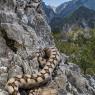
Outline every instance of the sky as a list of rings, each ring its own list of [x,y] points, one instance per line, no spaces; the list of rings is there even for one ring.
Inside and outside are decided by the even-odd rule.
[[[43,0],[46,4],[51,6],[55,6],[55,7],[63,3],[63,2],[72,1],[70,0]]]

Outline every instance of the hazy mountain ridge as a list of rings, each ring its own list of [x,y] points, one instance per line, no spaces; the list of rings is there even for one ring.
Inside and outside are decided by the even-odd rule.
[[[73,0],[68,2],[61,4],[63,5],[58,6],[57,9],[58,10],[60,14],[58,15],[66,16],[71,13],[73,12],[81,6],[87,7],[87,8],[95,10],[95,5],[94,7],[95,1],[95,0]],[[65,8],[64,5],[66,4],[67,4]],[[62,9],[63,7],[63,11]],[[61,10],[60,11],[60,9],[61,9]]]
[[[53,9],[55,8],[48,5],[45,5],[45,3],[43,1],[42,4],[44,11],[46,15],[47,22],[50,23],[52,19],[53,19],[55,15],[55,10],[57,9]]]
[[[73,28],[72,26],[78,26],[79,28],[83,28],[83,29],[90,28],[92,29],[92,28],[95,28],[95,11],[92,10],[85,7],[83,7],[83,6],[81,7],[74,12],[71,15],[65,18],[63,22],[63,26],[65,25],[68,25],[68,23],[71,28]],[[67,27],[69,29],[69,27]],[[64,28],[64,27],[63,27]]]
[[[45,10],[45,12],[48,18],[50,26],[51,26],[53,31],[57,30],[56,31],[62,30],[63,26],[64,28],[63,23],[64,23],[65,26],[68,26],[66,25],[65,24],[67,24],[67,22],[70,26],[70,21],[71,23],[74,19],[74,23],[71,24],[78,23],[79,27],[80,26],[76,18],[76,17],[73,16],[78,16],[80,20],[80,25],[82,22],[83,28],[84,26],[87,27],[85,26],[92,28],[92,25],[94,28],[94,24],[92,20],[95,20],[93,15],[93,17],[92,18],[92,13],[94,13],[95,9],[95,0],[71,0],[73,1],[66,2],[62,4],[56,8],[56,12],[55,10],[54,12],[51,6],[50,9],[52,9],[52,12],[51,13]],[[85,14],[81,13],[84,11]],[[88,19],[89,21],[89,22],[85,20]],[[77,13],[79,12],[79,14],[75,14]],[[87,18],[85,17],[87,14]],[[70,20],[69,22],[67,21]],[[53,12],[53,15],[52,13]],[[49,15],[51,16],[48,16]],[[88,16],[89,15],[91,16]]]

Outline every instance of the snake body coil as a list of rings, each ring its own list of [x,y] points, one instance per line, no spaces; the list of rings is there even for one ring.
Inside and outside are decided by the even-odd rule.
[[[50,78],[54,70],[54,69],[58,64],[60,60],[60,55],[57,49],[52,47],[48,48],[43,49],[43,50],[45,53],[43,57],[41,57],[39,53],[37,53],[38,61],[43,64],[45,64],[45,65],[41,71],[36,74],[30,75],[26,74],[20,75],[18,75],[10,79],[9,80],[6,85],[6,87],[5,87],[7,91],[8,91],[10,95],[20,95],[19,90],[19,88],[30,89],[34,87],[40,86],[42,84],[48,81]],[[28,95],[32,95],[31,93]]]

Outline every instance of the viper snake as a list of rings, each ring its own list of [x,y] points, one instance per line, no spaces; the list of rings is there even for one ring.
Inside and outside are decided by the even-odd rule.
[[[41,69],[38,73],[30,75],[26,74],[20,75],[18,75],[14,77],[9,79],[5,87],[6,90],[8,91],[9,95],[21,95],[19,91],[20,88],[24,89],[33,89],[35,87],[39,87],[40,85],[46,83],[44,82],[48,82],[48,81],[52,76],[52,74],[55,68],[60,62],[60,54],[58,50],[54,47],[50,47],[48,48],[44,48],[43,51],[44,53],[42,55],[38,52],[35,53],[35,58],[36,56],[38,61],[40,64],[44,64],[43,65],[42,71]],[[29,94],[30,95],[35,95],[31,92],[33,91],[31,90]]]

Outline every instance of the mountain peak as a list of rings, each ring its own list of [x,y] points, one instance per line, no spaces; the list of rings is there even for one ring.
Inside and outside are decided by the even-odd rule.
[[[92,21],[93,20],[95,20],[94,17],[95,19],[95,0],[71,0],[73,1],[69,1],[62,4],[56,8],[56,13],[54,8],[54,11],[52,7],[51,10],[52,8],[52,11],[48,11],[47,14],[49,21],[50,26],[51,24],[52,29],[56,29],[57,30],[62,29],[63,25],[67,23],[70,24],[71,22],[72,24],[77,23],[78,23],[79,20],[79,24],[80,24],[84,27],[88,25],[88,27],[93,27],[94,25]],[[70,22],[68,22],[69,20]],[[73,22],[75,22],[73,23],[72,22]]]

